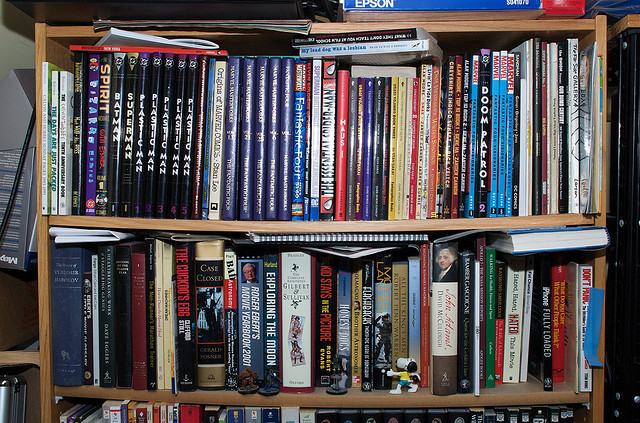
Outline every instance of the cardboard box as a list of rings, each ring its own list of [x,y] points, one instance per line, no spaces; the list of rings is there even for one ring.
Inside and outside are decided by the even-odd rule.
[[[9,198],[23,145],[35,103],[35,69],[20,69],[10,71],[5,78],[0,81],[0,96],[3,100],[0,104],[0,216],[4,216],[7,202]],[[18,187],[18,191],[10,215],[6,230],[0,241],[0,267],[12,269],[25,270],[35,269],[37,243],[35,226],[37,214],[37,163],[35,155],[36,133],[35,128],[31,135]]]

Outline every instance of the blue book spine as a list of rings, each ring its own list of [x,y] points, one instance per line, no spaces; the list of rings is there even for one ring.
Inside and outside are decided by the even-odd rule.
[[[52,240],[51,257],[51,280],[52,330],[53,384],[63,386],[78,386],[84,384],[83,321],[83,298],[84,276],[85,271],[91,272],[91,255],[89,251],[81,247],[65,247],[57,246]]]
[[[225,129],[226,135],[225,142],[224,165],[223,211],[222,216],[223,220],[235,220],[237,217],[237,178],[238,140],[239,135],[238,131],[239,113],[241,66],[242,58],[234,56],[228,58],[228,83],[227,88]]]
[[[306,139],[307,107],[307,63],[301,60],[297,60],[295,66],[295,79],[294,130],[293,161],[293,180],[292,209],[292,220],[300,221],[304,220],[304,204],[305,198],[304,194],[305,170]]]
[[[409,301],[408,305],[409,309],[408,336],[408,356],[415,359],[418,365],[418,369],[422,368],[420,361],[420,355],[421,347],[420,343],[421,321],[421,280],[420,275],[421,269],[420,256],[408,256],[408,295]]]
[[[262,407],[262,423],[280,423],[281,421],[280,412],[280,408],[276,407],[268,408],[264,407],[263,409]]]
[[[227,415],[227,423],[244,423],[245,419],[244,418],[244,408],[228,408]]]
[[[373,78],[366,78],[365,82],[364,93],[365,97],[364,102],[364,141],[362,170],[363,174],[362,195],[362,220],[371,220],[372,189],[371,185],[372,177],[373,134]]]
[[[87,111],[87,128],[86,151],[86,174],[85,197],[85,215],[95,215],[96,188],[97,168],[97,148],[98,126],[99,70],[100,54],[90,54],[89,59],[88,82]]]
[[[347,388],[351,387],[351,299],[351,261],[345,258],[338,259],[338,316],[337,339],[337,353],[340,358],[342,369],[341,377],[338,382],[338,385],[343,388]]]
[[[264,328],[264,345],[265,381],[272,372],[278,378],[280,378],[279,347],[280,330],[278,301],[280,294],[280,285],[278,257],[278,253],[268,253],[264,255],[263,267],[264,266]],[[280,386],[276,382],[275,387]]]
[[[278,176],[280,161],[280,88],[282,58],[278,57],[271,57],[269,60],[269,91],[268,95],[269,109],[269,113],[267,123],[267,145],[266,190],[266,209],[265,216],[266,220],[277,220]]]
[[[500,54],[500,135],[500,147],[498,182],[498,216],[504,217],[505,213],[506,189],[507,143],[507,126],[509,122],[507,119],[507,65],[508,59],[506,51],[501,51]]]
[[[238,284],[238,329],[239,352],[238,359],[239,363],[238,370],[241,375],[248,367],[258,375],[254,380],[254,385],[263,386],[265,365],[264,357],[264,315],[262,311],[264,302],[264,280],[260,279],[264,277],[263,258],[253,257],[238,258],[239,279]],[[238,388],[241,392],[243,388],[241,384]]]
[[[280,188],[278,198],[278,220],[291,220],[291,209],[293,186],[292,182],[294,112],[295,86],[295,59],[291,57],[283,57],[282,62],[281,99],[280,161],[280,169],[279,178]]]
[[[468,159],[469,167],[469,172],[468,193],[465,199],[465,217],[471,218],[475,216],[475,201],[477,157],[477,134],[478,98],[479,76],[479,55],[473,55],[472,60],[470,94],[470,114],[469,153]]]
[[[213,107],[215,99],[215,74],[216,58],[210,58],[207,65],[208,71],[207,79],[206,110],[207,115],[206,119],[204,143],[203,173],[202,196],[202,213],[201,218],[207,221],[209,214],[209,201],[210,189],[209,184],[212,153],[211,150],[212,146],[213,128],[214,117],[213,114]]]
[[[265,203],[266,199],[267,145],[267,122],[269,114],[268,91],[269,82],[268,78],[269,62],[269,57],[262,56],[257,58],[256,63],[256,83],[255,124],[255,137],[254,141],[255,159],[255,163],[254,167],[255,171],[255,193],[254,198],[255,202],[253,210],[253,220],[265,221],[266,211]]]
[[[496,217],[498,213],[499,167],[500,141],[500,51],[493,51],[491,57],[492,57],[491,66],[492,71],[491,88],[492,107],[491,124],[491,131],[492,135],[490,167],[491,168],[488,213],[488,217]]]
[[[499,11],[520,10],[532,10],[540,9],[541,5],[541,0],[530,0],[527,2],[507,2],[504,0],[482,0],[478,1],[468,0],[451,0],[446,2],[442,2],[418,0],[392,0],[374,1],[352,0],[344,0],[344,9],[347,11],[427,11],[460,10],[495,10]]]
[[[239,148],[239,163],[238,167],[239,177],[239,192],[238,196],[239,202],[239,220],[253,220],[253,213],[256,180],[255,163],[255,115],[257,86],[256,67],[256,57],[244,57],[242,65],[242,87],[243,95],[240,118],[241,122],[241,133],[239,139],[240,143]]]
[[[505,216],[513,216],[513,179],[514,153],[514,131],[513,131],[514,113],[514,54],[508,54],[507,73],[507,126],[506,167],[505,198]]]

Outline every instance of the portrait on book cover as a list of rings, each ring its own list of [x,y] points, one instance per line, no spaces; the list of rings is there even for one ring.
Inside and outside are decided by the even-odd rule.
[[[240,259],[238,262],[241,273],[241,283],[259,283],[259,278],[262,274],[262,262],[257,260],[248,260]]]
[[[435,250],[433,257],[433,282],[458,282],[458,252],[457,243],[443,243],[434,245]]]
[[[203,287],[197,289],[197,331],[198,341],[202,343],[220,342],[224,340],[224,332],[223,327],[224,323],[223,312],[224,314],[223,297],[223,291],[222,287]]]
[[[304,324],[305,320],[304,316],[292,315],[291,318],[288,333],[288,343],[290,356],[293,366],[303,365],[306,363],[302,340],[302,336],[304,328]]]

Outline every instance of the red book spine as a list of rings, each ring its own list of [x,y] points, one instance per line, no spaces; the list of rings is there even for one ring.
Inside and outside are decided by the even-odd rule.
[[[421,268],[420,272],[421,284],[421,308],[420,315],[421,319],[420,324],[421,349],[420,354],[420,367],[419,371],[421,375],[420,386],[425,387],[429,386],[430,342],[430,335],[429,326],[430,322],[429,315],[429,301],[430,297],[429,286],[429,244],[425,243],[420,246],[420,264]]]
[[[182,423],[199,423],[203,421],[204,417],[204,406],[195,404],[179,404],[179,421]],[[174,409],[174,413],[176,412]]]
[[[346,217],[346,184],[347,162],[348,125],[349,87],[349,79],[350,75],[349,71],[342,70],[338,72],[337,87],[336,146],[336,159],[335,163],[336,171],[335,175],[336,181],[336,185],[335,194],[336,198],[335,207],[335,220],[340,221],[344,221]]]
[[[429,141],[429,158],[428,193],[427,218],[433,218],[437,217],[436,212],[436,191],[437,179],[438,157],[440,134],[440,104],[441,100],[440,95],[441,83],[440,79],[441,71],[441,67],[434,64],[432,78],[432,92]]]
[[[564,364],[565,346],[564,342],[565,334],[565,306],[566,284],[566,265],[562,257],[552,259],[555,261],[551,268],[551,284],[552,302],[551,306],[552,316],[552,378],[554,383],[564,382]]]
[[[409,219],[416,219],[416,205],[418,170],[418,154],[419,128],[421,104],[420,97],[420,78],[413,78],[411,89],[412,89],[413,100],[411,113],[412,113],[411,125],[412,127],[412,137],[411,141],[412,145],[411,151],[410,172],[409,212]]]
[[[145,262],[145,252],[131,252],[131,259],[132,299],[132,309],[131,313],[132,327],[132,388],[138,390],[147,390],[147,347],[146,338],[147,326],[146,303],[146,285]]]

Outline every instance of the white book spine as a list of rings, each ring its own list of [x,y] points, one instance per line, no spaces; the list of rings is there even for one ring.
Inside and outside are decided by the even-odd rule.
[[[317,59],[312,61],[312,98],[311,105],[312,109],[311,118],[311,164],[310,187],[310,220],[319,220],[320,184],[320,164],[322,137],[321,128],[322,92],[322,60]]]
[[[354,43],[340,44],[332,44],[308,47],[301,47],[299,53],[301,58],[313,58],[372,54],[391,53],[420,52],[424,52],[442,59],[442,51],[436,42],[428,40],[410,40],[387,42]]]
[[[580,126],[579,156],[580,210],[581,213],[590,213],[592,206],[591,202],[593,161],[592,148],[594,132],[593,130],[594,110],[594,94],[593,90],[597,69],[596,64],[597,60],[596,51],[596,44],[594,43],[581,51],[580,56],[579,70],[580,78],[579,94]]]
[[[59,81],[60,72],[56,70],[51,72],[51,86],[50,109],[51,125],[50,129],[51,143],[51,153],[50,160],[51,164],[50,185],[50,203],[51,207],[50,211],[52,215],[58,215],[59,170],[60,155],[59,140],[59,102],[60,98]]]
[[[413,82],[414,78],[408,78],[407,81],[406,107],[405,112],[405,155],[404,172],[403,197],[403,220],[409,220],[409,202],[411,190],[411,168],[414,142],[413,141],[414,133],[412,124],[413,120],[412,112],[414,99],[413,92]]]
[[[74,78],[72,73],[65,71],[60,71],[60,100],[59,139],[60,157],[59,166],[59,196],[58,213],[62,215],[71,215],[71,189],[72,185],[71,181],[73,154],[72,148],[73,120],[73,100],[74,92],[73,87]]]
[[[225,116],[225,112],[227,84],[227,61],[217,60],[215,66],[214,100],[211,126],[213,130],[210,155],[209,204],[209,209],[208,220],[220,220],[221,216],[222,192],[222,179],[223,175],[222,168],[224,162]]]
[[[522,340],[521,347],[520,370],[520,382],[527,382],[528,376],[528,365],[529,345],[532,307],[533,291],[533,280],[534,276],[533,263],[533,256],[528,256],[526,263],[524,294],[523,303],[522,326]]]
[[[419,141],[419,158],[418,177],[420,181],[417,198],[416,219],[419,213],[419,219],[427,219],[428,179],[429,170],[428,163],[429,141],[430,132],[431,93],[433,69],[431,64],[426,64],[421,87],[421,104],[420,129],[421,131]]]
[[[518,383],[520,380],[520,367],[522,332],[522,320],[525,286],[525,257],[512,256],[507,264],[507,279],[505,309],[506,313],[505,320],[504,356],[503,367],[503,383]]]
[[[579,58],[578,41],[576,38],[568,38],[567,60],[568,59],[567,67],[568,85],[567,90],[568,126],[569,148],[568,160],[569,194],[569,213],[579,213],[579,149],[579,70],[578,56]]]
[[[42,90],[41,107],[41,167],[41,211],[44,216],[50,214],[49,176],[50,172],[49,168],[50,158],[50,147],[48,139],[49,135],[49,101],[48,97],[49,89],[49,62],[42,62],[42,75],[41,86]]]
[[[407,130],[406,121],[407,106],[406,99],[407,96],[408,78],[404,77],[398,77],[397,107],[397,135],[395,171],[396,178],[395,185],[395,192],[388,195],[395,195],[395,204],[396,208],[395,215],[395,220],[400,220],[404,219],[404,178],[406,139]]]

